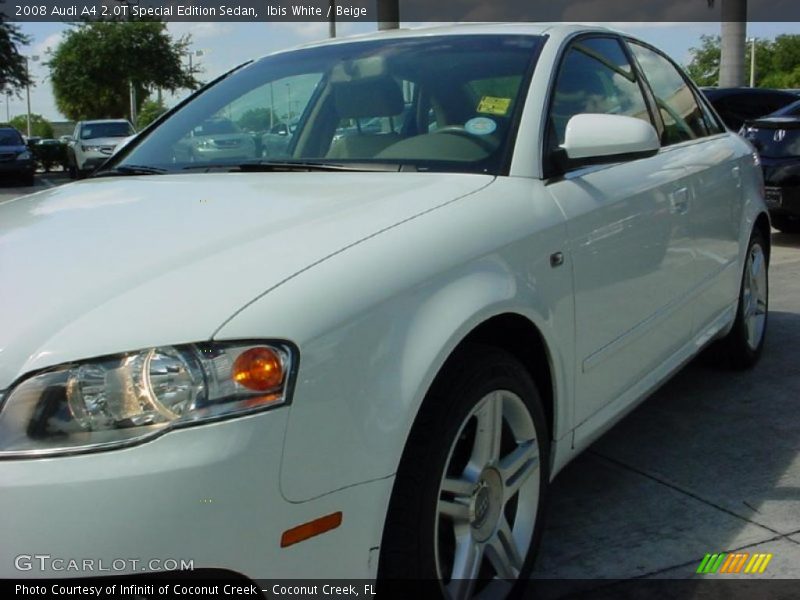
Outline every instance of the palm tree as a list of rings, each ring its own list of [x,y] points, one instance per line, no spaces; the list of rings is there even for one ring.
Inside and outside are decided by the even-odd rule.
[[[379,30],[397,29],[399,26],[399,0],[377,0],[377,17]]]
[[[735,87],[744,85],[745,79],[745,54],[747,10],[747,0],[721,0],[721,52],[719,82],[719,87]],[[716,0],[708,0],[709,8],[714,6]]]

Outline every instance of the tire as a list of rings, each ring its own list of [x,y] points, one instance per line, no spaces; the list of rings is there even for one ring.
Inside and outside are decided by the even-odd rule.
[[[768,265],[767,244],[763,234],[757,229],[752,232],[748,247],[742,278],[736,316],[733,327],[726,337],[712,345],[709,350],[714,362],[721,366],[735,370],[743,370],[751,368],[757,363],[762,353],[767,330],[769,293],[768,286]]]
[[[35,185],[35,175],[31,175],[25,176],[22,181],[25,186],[31,187]]]
[[[470,346],[449,361],[425,400],[411,432],[397,474],[384,530],[379,565],[379,593],[396,594],[399,580],[414,580],[417,587],[424,581],[434,597],[466,598],[480,592],[495,598],[512,594],[518,582],[526,580],[531,572],[541,535],[545,501],[549,480],[549,452],[547,424],[536,387],[528,372],[509,353],[487,346]]]
[[[75,166],[70,164],[68,168],[69,176],[69,178],[73,180],[77,179],[77,170]]]
[[[771,220],[772,222],[772,226],[782,232],[791,234],[800,233],[800,219],[793,219],[783,216],[784,217],[773,216]]]

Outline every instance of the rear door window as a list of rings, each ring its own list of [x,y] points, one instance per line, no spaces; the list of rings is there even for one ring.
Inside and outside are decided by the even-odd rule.
[[[649,83],[657,104],[659,112],[664,123],[664,129],[662,143],[668,145],[707,136],[718,131],[714,124],[706,122],[706,116],[700,107],[689,83],[671,61],[656,51],[633,42],[629,42],[629,46]]]

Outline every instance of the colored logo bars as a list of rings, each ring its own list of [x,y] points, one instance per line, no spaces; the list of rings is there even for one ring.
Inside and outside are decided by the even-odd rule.
[[[706,554],[696,571],[699,574],[755,574],[764,573],[774,554],[760,553],[751,554],[747,553],[719,553],[717,554]]]

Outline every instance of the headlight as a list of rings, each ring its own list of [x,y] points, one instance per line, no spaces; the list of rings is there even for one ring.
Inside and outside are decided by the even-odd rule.
[[[21,160],[19,161],[25,160],[29,160],[32,158],[32,154],[28,151],[24,151],[22,152],[16,156],[16,160]]]
[[[208,343],[161,347],[58,366],[25,379],[11,389],[0,411],[0,457],[17,456],[36,456],[110,448],[147,439],[171,429],[262,410],[288,403],[292,377],[297,364],[296,350],[288,342]]]
[[[101,146],[97,145],[84,145],[82,144],[80,149],[84,152],[98,152],[101,150]]]

